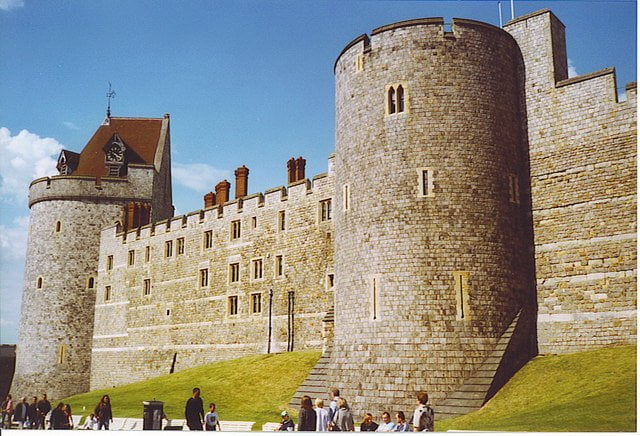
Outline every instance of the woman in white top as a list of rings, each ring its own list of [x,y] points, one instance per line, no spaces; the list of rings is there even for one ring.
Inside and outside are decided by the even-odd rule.
[[[324,432],[328,431],[328,427],[329,415],[328,411],[324,407],[324,401],[320,398],[315,399],[316,423],[316,432]]]

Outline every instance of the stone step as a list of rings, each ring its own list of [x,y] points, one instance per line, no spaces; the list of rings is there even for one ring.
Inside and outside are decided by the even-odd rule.
[[[481,407],[484,401],[484,397],[480,398],[463,399],[457,398],[448,398],[440,403],[439,402],[439,407],[450,406],[472,407],[479,408]]]
[[[457,391],[452,393],[448,394],[447,399],[480,399],[484,400],[485,396],[486,396],[485,392],[479,391]]]
[[[445,405],[441,406],[438,406],[435,408],[436,420],[439,414],[445,414],[462,415],[470,413],[479,409],[477,407],[461,406],[450,406]]]

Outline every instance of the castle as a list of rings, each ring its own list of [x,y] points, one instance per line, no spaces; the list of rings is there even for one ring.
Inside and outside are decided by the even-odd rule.
[[[339,386],[356,411],[412,408],[415,390],[428,389],[433,403],[440,406],[474,376],[487,379],[489,397],[535,353],[563,353],[636,340],[636,84],[626,85],[627,101],[618,101],[613,68],[568,79],[564,26],[548,9],[517,18],[501,28],[472,20],[454,19],[449,29],[441,18],[416,19],[388,25],[352,40],[336,59],[336,143],[325,173],[306,179],[304,158],[287,162],[287,185],[248,195],[249,168],[236,169],[235,198],[230,198],[231,184],[225,180],[204,196],[204,209],[174,218],[171,197],[169,115],[156,119],[107,117],[80,154],[62,150],[58,163],[59,175],[32,181],[29,194],[31,214],[20,331],[13,391],[18,395],[44,391],[55,397],[128,383],[210,362],[249,354],[315,348],[325,350],[326,386]]]

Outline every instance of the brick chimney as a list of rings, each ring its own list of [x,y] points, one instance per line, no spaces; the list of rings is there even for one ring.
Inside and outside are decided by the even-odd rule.
[[[215,195],[213,192],[210,192],[204,195],[204,209],[212,207],[215,203],[216,196]]]
[[[225,179],[217,184],[215,187],[215,205],[222,205],[227,202],[228,202],[229,198],[230,183]]]
[[[126,226],[126,230],[128,230],[139,227],[149,224],[150,220],[150,212],[151,206],[147,203],[133,202],[129,202],[125,211],[126,218],[125,220]]]
[[[248,179],[249,169],[243,165],[235,170],[235,198],[242,198],[248,194]]]
[[[299,157],[299,158],[295,160],[295,182],[305,179],[305,170],[306,160],[301,157]]]
[[[296,177],[295,172],[295,160],[293,157],[287,161],[288,184],[294,183],[296,181],[295,178]]]

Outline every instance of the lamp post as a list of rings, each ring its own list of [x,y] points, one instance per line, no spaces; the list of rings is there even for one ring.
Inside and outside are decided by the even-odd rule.
[[[267,353],[270,354],[271,348],[272,325],[272,308],[273,290],[269,288],[269,306],[268,327],[268,336]]]

